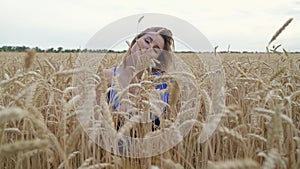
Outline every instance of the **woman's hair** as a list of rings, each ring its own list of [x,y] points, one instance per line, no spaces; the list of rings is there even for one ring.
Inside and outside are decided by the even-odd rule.
[[[158,69],[162,71],[166,71],[171,64],[173,55],[174,44],[174,40],[172,36],[172,32],[169,30],[165,28],[161,27],[151,27],[146,29],[136,36],[131,43],[127,52],[123,60],[123,63],[125,63],[126,57],[130,55],[131,55],[131,50],[132,46],[136,43],[137,40],[143,36],[148,33],[156,33],[160,35],[163,39],[164,41],[164,45],[163,49],[159,55],[157,59],[160,63],[158,64],[157,62],[155,69]]]

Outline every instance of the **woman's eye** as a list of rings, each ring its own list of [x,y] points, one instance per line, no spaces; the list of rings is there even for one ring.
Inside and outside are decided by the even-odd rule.
[[[148,38],[146,38],[145,41],[147,44],[150,44],[150,39]]]

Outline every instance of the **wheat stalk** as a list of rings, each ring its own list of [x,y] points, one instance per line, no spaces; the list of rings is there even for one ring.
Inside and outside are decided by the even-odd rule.
[[[0,149],[0,154],[5,155],[11,154],[13,153],[26,152],[38,149],[42,149],[45,148],[50,145],[50,144],[49,140],[34,139],[36,140],[31,140],[17,141],[13,143],[9,144],[2,145]]]
[[[209,167],[207,168],[214,169],[260,169],[260,168],[259,164],[255,161],[251,159],[243,159],[241,160],[230,160],[226,161],[218,162],[209,163]]]
[[[291,18],[289,19],[284,23],[282,27],[279,27],[281,28],[277,30],[277,31],[272,37],[268,44],[268,46],[279,36],[286,27],[290,24],[293,19],[294,18]]]

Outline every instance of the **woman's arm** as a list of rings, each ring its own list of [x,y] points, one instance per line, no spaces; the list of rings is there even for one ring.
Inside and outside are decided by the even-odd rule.
[[[114,68],[108,68],[110,69],[105,69],[103,70],[105,78],[106,78],[108,86],[112,85],[111,84],[112,79],[114,74]]]
[[[112,80],[116,75],[117,78],[117,82],[118,80],[119,85],[121,88],[125,88],[129,85],[132,80],[133,76],[133,71],[128,68],[124,68],[121,64],[121,66],[114,68],[115,67],[108,69],[104,69],[104,74],[107,80],[108,87],[109,86],[111,86]]]

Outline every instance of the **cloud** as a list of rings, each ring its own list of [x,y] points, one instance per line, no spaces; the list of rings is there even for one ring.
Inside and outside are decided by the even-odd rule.
[[[263,1],[259,0],[247,1],[234,0],[226,1],[216,0],[200,2],[202,1],[191,0],[183,1],[179,0],[169,1],[159,1],[155,0],[151,1],[135,0],[122,1],[74,0],[67,0],[63,1],[55,0],[47,1],[31,0],[23,1],[11,0],[0,2],[1,9],[0,14],[1,30],[0,34],[1,40],[0,45],[17,43],[32,44],[33,40],[38,46],[39,43],[50,46],[54,44],[77,47],[88,39],[100,29],[109,24],[123,17],[146,12],[169,14],[185,20],[193,25],[201,31],[214,45],[225,46],[225,49],[230,44],[240,50],[246,49],[253,50],[258,50],[263,48],[264,42],[267,42],[272,35],[290,16],[295,19],[282,34],[278,39],[291,44],[291,49],[295,50],[300,48],[295,45],[295,40],[288,41],[287,39],[295,37],[300,38],[300,27],[299,23],[300,17],[300,1],[290,0],[283,1],[281,0]]]

